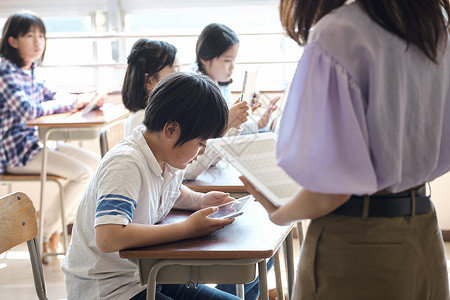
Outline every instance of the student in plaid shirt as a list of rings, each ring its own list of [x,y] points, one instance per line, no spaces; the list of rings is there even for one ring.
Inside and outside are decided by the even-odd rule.
[[[36,78],[36,60],[42,59],[46,45],[45,26],[40,18],[29,12],[21,12],[10,16],[6,22],[3,30],[0,48],[1,61],[0,66],[0,129],[1,135],[0,158],[0,173],[25,174],[40,174],[42,155],[36,128],[26,128],[26,122],[44,115],[64,112],[83,107],[87,102],[73,95],[61,95],[49,89],[44,82]],[[48,173],[69,179],[64,188],[65,198],[66,217],[73,215],[82,193],[99,161],[99,156],[79,148],[66,144],[59,144],[48,151]],[[54,252],[57,248],[60,235],[58,231],[60,222],[59,203],[57,196],[53,195],[46,200],[44,232],[44,253],[47,247]],[[103,105],[100,98],[98,104]]]

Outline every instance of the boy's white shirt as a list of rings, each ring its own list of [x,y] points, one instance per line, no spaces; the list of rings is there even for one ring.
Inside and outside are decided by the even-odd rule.
[[[133,199],[137,202],[132,219],[132,223],[154,224],[163,219],[169,212],[179,197],[184,171],[173,168],[166,164],[165,168],[164,177],[160,166],[147,144],[143,136],[144,126],[138,126],[131,135],[108,152],[100,164],[91,181],[80,203],[72,235],[72,240],[62,266],[66,279],[66,289],[68,299],[129,299],[146,288],[140,284],[136,262],[120,258],[118,252],[112,253],[103,253],[96,247],[94,226],[105,224],[128,224],[129,220],[125,216],[119,215],[114,216],[108,215],[96,217],[97,199],[106,194],[117,194]]]

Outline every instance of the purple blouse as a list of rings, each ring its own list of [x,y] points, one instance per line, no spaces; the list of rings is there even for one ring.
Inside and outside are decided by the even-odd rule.
[[[385,30],[368,17],[356,1],[349,5],[344,5],[321,19],[312,31],[294,76],[280,126],[277,153],[280,166],[302,186],[317,193],[368,194],[384,189],[396,192],[430,181],[450,170],[450,41],[436,64],[429,60],[421,50]]]

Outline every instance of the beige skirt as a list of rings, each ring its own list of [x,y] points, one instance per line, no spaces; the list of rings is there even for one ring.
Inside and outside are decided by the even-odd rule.
[[[378,300],[382,299],[409,300],[423,300],[427,299],[440,300],[449,299],[449,287],[444,246],[441,232],[438,227],[434,206],[429,213],[412,216],[396,217],[389,218],[379,217],[361,218],[332,214],[311,221],[302,249],[292,299],[309,300]]]

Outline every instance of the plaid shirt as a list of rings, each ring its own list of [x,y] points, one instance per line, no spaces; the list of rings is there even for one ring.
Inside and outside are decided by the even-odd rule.
[[[33,156],[39,152],[41,148],[38,143],[38,133],[36,128],[26,128],[26,122],[44,115],[68,111],[74,108],[74,97],[64,100],[53,100],[56,93],[47,88],[43,81],[39,83],[35,76],[35,65],[31,69],[31,76],[17,66],[6,58],[2,58],[0,65],[0,133],[1,137],[0,154],[0,174],[4,171],[7,165],[14,166],[24,166]]]

